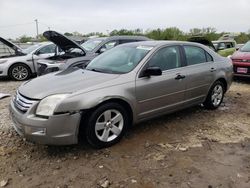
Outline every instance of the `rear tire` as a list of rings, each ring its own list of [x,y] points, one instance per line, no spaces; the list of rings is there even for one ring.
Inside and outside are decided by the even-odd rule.
[[[221,104],[223,100],[225,91],[225,87],[223,83],[220,81],[216,81],[212,86],[204,103],[203,104],[206,109],[210,109],[213,110],[218,108]]]
[[[31,72],[30,68],[26,65],[22,63],[17,63],[13,65],[9,68],[8,74],[10,78],[17,81],[21,81],[26,80],[30,78],[32,73]]]
[[[84,128],[82,127],[84,131],[85,137],[87,141],[92,147],[100,149],[101,148],[109,147],[119,142],[128,128],[129,121],[129,117],[127,112],[124,107],[117,103],[107,103],[100,106],[87,115],[88,116],[82,125]]]

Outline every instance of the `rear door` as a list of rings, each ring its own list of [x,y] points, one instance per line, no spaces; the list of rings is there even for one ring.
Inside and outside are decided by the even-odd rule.
[[[186,63],[186,68],[184,72],[187,85],[186,89],[185,98],[186,104],[190,105],[194,104],[201,103],[203,102],[207,94],[209,89],[215,78],[215,73],[216,69],[215,64],[211,55],[202,48],[196,46],[188,45],[184,45],[183,47],[183,51],[185,55]]]
[[[183,65],[182,58],[179,46],[167,46],[169,47],[164,47],[156,51],[154,54],[146,64],[140,73],[140,76],[147,67],[159,67],[162,71],[162,75],[158,76],[154,76],[146,77],[139,76],[136,80],[136,95],[138,103],[139,115],[138,113],[139,119],[146,119],[153,116],[158,115],[161,113],[165,113],[169,111],[175,110],[182,106],[184,99],[186,84],[185,79],[180,78],[184,69]]]

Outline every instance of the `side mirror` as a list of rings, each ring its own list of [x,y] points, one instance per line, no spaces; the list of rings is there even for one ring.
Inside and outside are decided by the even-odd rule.
[[[147,76],[149,77],[150,76],[158,76],[162,75],[162,70],[158,67],[148,67],[144,72],[145,73],[142,75]]]

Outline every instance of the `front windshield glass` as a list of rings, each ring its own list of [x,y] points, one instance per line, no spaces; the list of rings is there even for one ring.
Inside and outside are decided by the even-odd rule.
[[[103,41],[106,39],[104,38],[97,38],[95,39],[90,39],[85,42],[82,44],[80,45],[87,51],[91,51],[96,47]]]
[[[108,73],[121,74],[127,73],[134,69],[138,64],[146,55],[153,47],[145,46],[120,46],[115,48],[114,48],[102,54],[90,62],[90,64],[85,68],[88,70],[92,70],[92,71]]]
[[[240,48],[240,51],[245,52],[250,52],[250,41],[248,41],[244,46]]]
[[[33,45],[23,50],[24,53],[27,54],[31,53],[32,52],[41,46],[41,44],[36,44],[34,45]]]

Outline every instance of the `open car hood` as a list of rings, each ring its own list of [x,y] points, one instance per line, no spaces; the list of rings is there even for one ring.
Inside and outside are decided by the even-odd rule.
[[[197,36],[193,36],[195,37],[191,37],[187,40],[190,42],[194,42],[202,44],[211,48],[215,51],[216,51],[216,49],[211,41],[206,38],[207,37]]]
[[[0,42],[2,42],[2,43],[15,51],[15,55],[24,55],[24,53],[23,53],[21,48],[10,41],[5,39],[1,37],[0,38]]]
[[[86,54],[86,51],[78,44],[64,35],[59,33],[55,31],[45,31],[43,34],[44,37],[48,40],[54,43],[55,44],[64,51],[67,51],[73,48],[77,48],[81,50]]]

